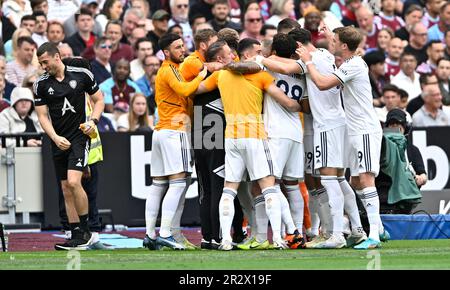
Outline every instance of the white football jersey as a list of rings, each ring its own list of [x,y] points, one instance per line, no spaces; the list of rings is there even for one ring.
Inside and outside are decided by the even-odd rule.
[[[308,135],[311,136],[314,134],[313,123],[313,116],[314,115],[305,113],[303,114],[304,128],[304,135]]]
[[[303,142],[302,123],[298,112],[293,112],[289,111],[282,106],[275,100],[269,94],[265,93],[263,111],[263,117],[266,130],[269,138],[285,138],[293,140],[297,142]],[[289,98],[296,100],[303,98],[306,94],[306,82],[304,76],[297,74],[289,75],[285,75],[269,71],[268,71],[275,79],[276,84]]]
[[[345,113],[341,104],[340,91],[339,87],[332,88],[328,90],[321,91],[314,83],[311,78],[306,66],[301,60],[297,60],[298,64],[302,67],[306,77],[310,108],[313,116],[313,124],[314,130],[321,131],[328,131],[346,124]],[[319,72],[324,75],[329,75],[335,72],[336,69],[334,56],[325,49],[318,49],[311,53],[313,63]]]
[[[354,135],[365,134],[382,131],[381,126],[374,108],[373,103],[372,91],[369,79],[368,67],[364,60],[359,56],[353,56],[345,61],[334,73],[334,74],[343,85],[343,99],[346,116],[349,135]]]

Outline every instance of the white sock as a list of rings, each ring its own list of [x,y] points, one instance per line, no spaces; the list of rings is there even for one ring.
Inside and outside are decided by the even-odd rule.
[[[328,195],[328,205],[329,203],[331,217],[333,221],[333,235],[338,236],[342,236],[343,229],[344,201],[344,197],[340,187],[336,176],[321,176],[321,183],[326,190]]]
[[[234,204],[234,200],[237,194],[237,193],[234,189],[224,187],[223,190],[219,205],[219,215],[222,237],[223,240],[232,241],[231,232],[232,221],[233,221],[235,211]]]
[[[154,180],[150,187],[150,191],[146,200],[145,211],[146,233],[150,238],[154,239],[156,238],[156,234],[155,230],[157,217],[158,215],[162,197],[168,188],[168,180]]]
[[[279,196],[280,202],[280,207],[282,219],[281,230],[281,236],[284,236],[285,233],[289,234],[293,234],[297,228],[296,227],[292,218],[288,201],[281,190],[280,185],[276,183],[275,187],[280,194]],[[286,227],[284,230],[283,225],[283,223]]]
[[[182,237],[181,226],[181,220],[184,208],[185,202],[186,190],[182,196],[181,196],[175,215],[174,215],[171,227],[171,231],[175,239],[177,240]],[[189,187],[191,183],[191,181],[190,177],[188,178],[187,179],[187,186]]]
[[[315,236],[319,235],[320,218],[319,215],[319,197],[315,189],[311,189],[310,191],[309,189],[309,197],[310,197],[309,201],[309,205],[311,221],[311,234]]]
[[[350,220],[352,231],[352,233],[356,233],[358,228],[362,228],[362,225],[357,205],[355,193],[350,185],[347,181],[344,176],[338,177],[339,184],[344,195],[344,210],[347,214]]]
[[[325,188],[321,188],[316,191],[318,196],[318,203],[319,211],[318,209],[319,216],[321,223],[321,228],[323,233],[327,235],[331,234],[333,225],[332,222],[330,208],[328,202],[329,202],[328,197],[328,195]]]
[[[255,218],[255,226],[254,230],[252,227],[252,232],[255,232],[254,237],[255,235],[256,240],[261,243],[267,240],[268,222],[268,218],[265,207],[265,201],[263,195],[259,195],[254,198]]]
[[[369,237],[374,240],[379,241],[379,237],[380,217],[379,209],[380,207],[379,200],[377,192],[376,187],[367,187],[362,190],[358,190],[357,193],[361,199],[362,202],[366,210],[370,226],[370,230]]]
[[[162,205],[161,222],[160,236],[164,238],[171,236],[171,225],[181,199],[187,189],[187,178],[181,178],[179,179],[169,180],[169,187],[163,201]]]
[[[280,233],[281,229],[281,204],[279,199],[279,195],[283,193],[277,191],[276,187],[268,187],[261,190],[265,200],[265,206],[267,215],[269,218],[273,234],[273,241],[281,241],[281,235]]]
[[[300,192],[300,189],[298,185],[285,185],[289,202],[290,210],[294,223],[296,227],[299,231],[301,234],[303,231],[304,208],[304,201],[302,196]]]

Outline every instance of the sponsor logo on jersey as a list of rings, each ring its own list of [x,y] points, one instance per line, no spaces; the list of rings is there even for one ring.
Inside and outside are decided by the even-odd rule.
[[[52,95],[54,94],[54,90],[51,86],[48,90],[48,92],[51,96]]]

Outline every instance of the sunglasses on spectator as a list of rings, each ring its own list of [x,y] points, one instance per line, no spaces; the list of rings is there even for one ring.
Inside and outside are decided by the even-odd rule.
[[[175,6],[179,9],[184,8],[188,8],[188,4],[180,4]]]
[[[144,64],[145,66],[150,67],[151,66],[156,67],[160,65],[161,64],[154,63],[150,63],[148,64]]]
[[[102,44],[101,43],[100,48],[104,49],[109,48],[107,49],[112,49],[112,45]]]
[[[259,22],[263,19],[259,18],[251,18],[246,20],[246,21],[253,23]]]

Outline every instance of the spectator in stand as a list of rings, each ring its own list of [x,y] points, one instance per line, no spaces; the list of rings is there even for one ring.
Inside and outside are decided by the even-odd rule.
[[[128,44],[120,43],[120,39],[122,38],[121,23],[122,22],[113,20],[108,23],[106,27],[105,36],[111,40],[112,46],[112,53],[110,61],[113,66],[119,59],[123,58],[129,61],[134,60],[134,53],[132,48]],[[95,53],[92,46],[91,48],[86,49],[82,56],[87,59],[91,60],[95,58]]]
[[[108,38],[104,37],[99,37],[96,41],[94,45],[95,59],[91,61],[91,70],[98,84],[100,84],[107,79],[111,77],[111,65],[110,60],[112,52],[111,53],[112,47],[112,42]]]
[[[35,15],[31,14],[32,15],[27,15],[23,16],[21,20],[20,19],[20,24],[19,28],[24,28],[28,29],[31,34],[33,34],[35,30],[36,26],[36,19]]]
[[[170,7],[172,18],[169,20],[168,25],[170,27],[176,24],[181,25],[183,32],[183,39],[185,43],[185,48],[190,51],[194,51],[194,47],[193,38],[194,40],[192,29],[190,25],[188,20],[189,10],[189,0],[170,0]]]
[[[436,75],[428,73],[420,75],[419,79],[421,91],[415,95],[416,97],[412,96],[415,97],[409,102],[408,103],[406,109],[411,116],[416,112],[424,105],[423,94],[423,90],[426,85],[437,84],[438,84],[438,80],[436,76]]]
[[[417,66],[417,61],[415,55],[410,52],[404,51],[400,58],[400,72],[395,76],[391,80],[391,84],[395,85],[400,88],[408,92],[409,97],[408,102],[417,96],[418,96],[421,90],[420,87],[419,77],[420,75],[415,71]]]
[[[375,17],[375,22],[380,22],[383,27],[389,27],[392,31],[396,31],[400,29],[405,26],[405,24],[404,20],[400,17],[395,15],[396,4],[397,0],[381,0],[381,6],[382,10],[379,14],[379,15]]]
[[[132,95],[137,92],[141,93],[141,91],[135,82],[129,79],[130,71],[130,65],[128,61],[124,59],[121,59],[115,64],[112,77],[104,81],[99,87],[104,95],[105,108],[105,112],[112,112],[114,104],[119,102],[123,102],[129,104]]]
[[[272,41],[274,35],[277,34],[277,29],[275,26],[267,24],[265,24],[262,26],[261,33],[262,41],[264,41],[268,40]]]
[[[142,11],[143,13],[143,18],[139,23],[139,27],[145,28],[146,32],[147,32],[153,29],[153,25],[151,20],[150,17],[150,5],[148,1],[146,0],[131,0],[131,7]]]
[[[446,2],[443,0],[425,0],[425,6],[426,10],[421,22],[428,28],[429,28],[438,23],[439,21],[439,16],[442,5]]]
[[[48,24],[46,16],[43,11],[38,11],[33,13],[36,19],[36,25],[33,35],[32,33],[32,37],[38,47],[42,44],[48,41],[47,36],[46,37],[47,32]]]
[[[364,47],[365,50],[371,48],[373,49],[377,47],[378,34],[382,27],[381,23],[374,21],[374,15],[371,9],[366,5],[361,5],[355,12],[356,18],[360,29],[362,29],[366,34],[366,44]]]
[[[417,62],[420,64],[427,61],[428,57],[426,51],[426,46],[428,39],[427,28],[420,22],[414,24],[411,29],[409,43],[405,48],[404,51],[409,52],[415,55]]]
[[[424,87],[422,93],[424,104],[412,117],[413,121],[413,126],[416,127],[441,126],[450,126],[450,107],[443,106],[442,101],[442,96],[438,84],[429,84]]]
[[[153,15],[152,17],[154,29],[147,34],[147,39],[148,37],[151,41],[153,45],[154,52],[157,53],[160,49],[158,43],[160,37],[168,31],[168,22],[170,18],[170,16],[168,12],[164,10],[157,10]]]
[[[10,103],[9,99],[5,99],[4,97],[5,87],[5,83],[6,81],[3,74],[0,74],[0,112],[2,112],[2,111],[10,106]]]
[[[47,16],[49,8],[47,0],[31,0],[30,3],[33,13],[37,11],[42,11]]]
[[[212,13],[214,17],[213,19],[209,21],[209,22],[215,31],[217,32],[224,28],[229,28],[234,29],[240,33],[242,29],[240,24],[230,21],[229,20],[230,8],[228,0],[216,0],[214,4],[213,3]]]
[[[400,67],[399,63],[400,57],[403,52],[404,48],[402,40],[399,38],[395,37],[390,40],[386,50],[387,54],[386,61],[385,59],[386,66],[386,70],[385,68],[386,73],[385,76],[390,79],[394,76],[399,73],[400,69]]]
[[[337,0],[334,2],[338,5],[339,9],[332,9],[332,11],[342,23],[344,26],[348,26],[352,25],[357,26],[357,22],[356,18],[355,11],[360,8],[362,4],[362,0]]]
[[[203,15],[206,19],[206,21],[212,20],[213,19],[212,8],[215,1],[216,0],[197,0],[191,7],[189,11],[189,20],[190,18],[191,20],[194,15],[199,14]]]
[[[199,14],[197,14],[191,17],[189,22],[191,26],[193,33],[194,36],[195,34],[198,29],[197,30],[198,25],[206,23],[206,19],[203,15]]]
[[[28,36],[24,37],[20,37],[17,42],[18,47],[15,58],[13,61],[7,63],[6,68],[6,79],[10,82],[17,86],[21,86],[22,81],[25,76],[32,73],[37,70],[37,67],[32,64],[33,58],[35,55],[36,45],[32,38]]]
[[[369,77],[372,88],[373,104],[377,107],[381,107],[383,104],[380,99],[382,95],[383,88],[389,81],[385,76],[385,57],[383,52],[379,51],[373,51],[364,55],[364,60],[369,68]]]
[[[445,34],[444,40],[446,48],[444,54],[446,59],[449,60],[450,60],[450,29],[448,29]]]
[[[383,89],[383,91],[381,99],[384,106],[380,108],[375,108],[376,111],[380,121],[383,125],[386,121],[386,118],[388,113],[392,110],[396,108],[400,108],[401,102],[401,96],[398,88],[394,85],[387,84]],[[403,112],[405,112],[408,123],[412,123],[412,119],[410,115],[405,111]]]
[[[247,10],[244,15],[244,31],[240,34],[240,39],[248,38],[252,38],[257,40],[261,40],[261,37],[260,32],[263,24],[263,20],[260,12],[256,12],[255,10]]]
[[[132,32],[129,38],[128,39],[129,42],[131,47],[133,48],[135,55],[137,55],[136,45],[136,41],[139,39],[148,37],[147,36],[147,32],[144,27],[136,27]]]
[[[295,18],[294,5],[293,0],[273,0],[271,1],[272,5],[270,11],[271,17],[265,21],[266,24],[270,24],[276,26],[278,25],[280,21],[286,18],[297,19]]]
[[[149,115],[149,112],[146,97],[141,93],[137,93],[132,96],[130,103],[130,108],[128,113],[121,115],[117,122],[117,128],[119,132],[140,132],[153,131],[154,128],[153,123],[153,117]]]
[[[6,71],[6,60],[4,56],[0,55],[0,76],[2,79],[2,85],[0,89],[1,96],[0,99],[3,99],[9,102],[10,102],[10,98],[12,90],[14,89],[15,85],[11,83],[5,79]]]
[[[54,43],[58,45],[65,40],[65,33],[64,28],[62,24],[56,21],[51,21],[53,22],[48,22],[47,31],[47,35],[48,41]]]
[[[304,11],[303,15],[305,20],[304,23],[304,28],[310,31],[311,32],[312,42],[314,46],[317,46],[317,43],[321,40],[326,39],[325,34],[318,31],[320,27],[319,27],[322,22],[321,13],[315,6],[310,6]]]
[[[405,90],[398,88],[398,89],[400,96],[401,101],[400,102],[399,108],[400,108],[406,112],[407,112],[406,110],[408,103],[408,94]],[[410,115],[409,112],[408,114]]]
[[[9,19],[12,24],[16,27],[19,28],[22,17],[26,15],[30,15],[32,14],[32,10],[29,1],[21,0],[7,0],[3,2],[2,7],[2,13],[5,17]]]
[[[437,63],[436,75],[438,79],[439,87],[441,92],[443,105],[448,106],[450,106],[450,96],[449,92],[450,78],[450,60],[443,58],[441,58]]]
[[[72,48],[66,43],[60,43],[58,46],[59,54],[60,52],[61,59],[74,57]]]
[[[13,60],[17,51],[18,47],[17,46],[17,42],[18,38],[27,36],[31,37],[32,33],[26,28],[19,28],[14,31],[14,32],[11,39],[7,41],[4,45],[5,55],[6,59],[8,62]]]
[[[146,97],[150,112],[154,112],[156,105],[154,97],[154,89],[152,86],[152,77],[156,76],[156,74],[161,64],[159,59],[153,55],[149,55],[144,58],[143,62],[144,70],[145,74],[140,78],[136,82],[142,92]]]
[[[322,20],[324,25],[325,24],[328,28],[328,29],[332,31],[336,28],[344,26],[343,25],[338,17],[332,12],[330,10],[334,3],[338,8],[338,6],[331,0],[316,0],[315,3],[316,8],[320,11]],[[305,18],[303,17],[298,20],[298,23],[302,26],[300,27],[304,27]],[[303,16],[305,16],[305,13],[303,13]]]
[[[125,13],[123,18],[122,27],[122,37],[120,41],[122,43],[126,44],[130,44],[128,40],[128,39],[131,35],[133,30],[137,27],[145,27],[145,16],[143,11],[136,8],[130,8],[125,11]]]
[[[78,31],[69,37],[66,42],[70,45],[72,49],[75,56],[81,56],[84,51],[88,48],[92,47],[94,45],[96,37],[93,32],[94,22],[93,16],[91,13],[91,11],[85,8],[81,8],[79,13],[75,14],[76,28],[77,26]]]
[[[143,63],[145,58],[154,54],[152,43],[149,39],[145,38],[142,38],[138,39],[135,45],[135,49],[137,53],[137,58],[130,62],[131,71],[130,76],[133,81],[137,81],[139,79],[145,74],[144,67]]]
[[[294,29],[299,29],[302,27],[298,22],[294,20],[289,18],[286,18],[281,21],[280,22],[277,27],[277,33],[287,33]]]
[[[438,23],[429,28],[428,33],[428,39],[429,41],[434,40],[438,40],[442,42],[444,42],[444,35],[446,31],[450,28],[450,2],[447,1],[444,5],[442,5],[440,12],[440,18]]]
[[[410,37],[410,32],[412,28],[413,25],[421,21],[421,20],[423,16],[423,10],[421,6],[417,5],[410,5],[407,9],[405,13],[405,26],[395,31],[395,36],[405,41],[409,41]]]
[[[378,50],[386,54],[387,52],[387,48],[389,44],[390,40],[394,38],[394,33],[389,27],[385,27],[381,29],[378,35],[377,42],[377,50]]]
[[[96,22],[97,22],[101,25],[102,31],[106,31],[106,27],[109,21],[114,20],[118,21],[120,18],[123,12],[123,8],[121,0],[106,0],[100,13],[95,18]]]
[[[42,133],[43,131],[38,120],[37,115],[34,110],[34,100],[32,92],[29,88],[15,87],[11,95],[11,106],[0,113],[0,134],[7,133]],[[35,139],[26,139],[26,145],[30,147],[37,147],[42,145],[41,140]],[[15,146],[15,140],[10,139],[6,141],[6,146]]]
[[[101,25],[95,20],[95,15],[97,15],[98,5],[97,0],[82,0],[81,4],[80,9],[85,9],[89,10],[93,18],[93,26],[92,31],[94,35],[98,36],[102,36],[104,30],[103,30]],[[79,31],[76,21],[76,16],[77,12],[66,20],[63,24],[64,26],[64,30],[67,35],[72,35]]]
[[[63,24],[66,20],[77,12],[79,8],[79,4],[77,1],[69,0],[48,0],[48,4],[49,8],[47,16],[48,21],[53,21],[53,20],[57,21]]]
[[[416,71],[421,74],[426,73],[435,73],[435,71],[437,67],[437,61],[442,58],[444,57],[444,52],[445,48],[443,43],[437,40],[432,40],[427,44],[427,48],[426,50],[428,58],[428,60],[427,61],[422,63],[417,67]]]

